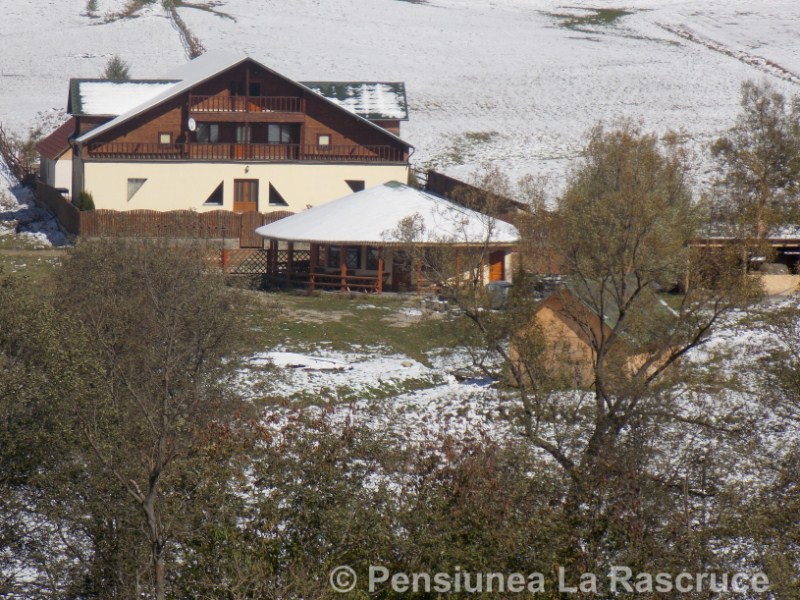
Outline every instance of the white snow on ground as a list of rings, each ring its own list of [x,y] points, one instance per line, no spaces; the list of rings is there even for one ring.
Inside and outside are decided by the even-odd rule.
[[[98,0],[98,18],[91,18],[85,14],[86,0],[42,0],[35,2],[3,2],[0,11],[0,38],[4,41],[0,55],[0,122],[13,131],[24,133],[33,125],[37,113],[53,108],[64,109],[67,102],[69,79],[100,77],[108,59],[115,53],[129,64],[132,77],[155,77],[168,67],[187,60],[179,39],[159,1],[147,8],[140,18],[121,20],[105,24],[102,17],[108,13],[119,11],[125,3],[121,0]]]
[[[180,7],[179,14],[207,49],[247,53],[296,80],[405,81],[411,121],[403,124],[403,136],[417,148],[412,159],[417,166],[435,165],[457,176],[467,176],[481,164],[492,163],[517,176],[529,173],[550,176],[556,190],[582,150],[586,132],[599,120],[612,124],[627,117],[653,131],[682,130],[693,137],[696,153],[705,157],[707,144],[731,124],[738,110],[739,85],[745,80],[767,80],[786,93],[798,93],[800,82],[800,40],[796,33],[800,4],[793,0],[624,0],[612,6],[630,12],[610,23],[570,23],[569,18],[593,16],[601,3],[591,0],[431,0],[421,3],[392,0],[283,0],[221,0],[213,5],[236,20],[222,18],[208,11]],[[68,77],[96,77],[114,52],[130,63],[132,77],[156,77],[186,60],[179,39],[158,2],[135,18],[108,23],[85,16],[85,0],[48,1],[44,3],[12,3],[4,8],[0,31],[6,43],[0,57],[0,120],[17,130],[25,130],[39,111],[65,107]],[[123,0],[100,0],[99,15],[120,10]],[[706,180],[710,167],[707,157],[699,165],[697,176]]]
[[[751,64],[665,29],[671,27],[688,28],[726,48],[773,61],[800,74],[800,44],[793,24],[800,20],[800,3],[789,1],[708,0],[701,3],[675,0],[628,0],[613,5],[632,12],[611,24],[567,27],[561,15],[586,16],[601,3],[582,0],[566,3],[549,0],[429,0],[426,4],[387,0],[321,2],[305,0],[266,3],[259,0],[228,0],[220,8],[236,18],[235,22],[196,10],[181,9],[181,15],[208,48],[230,48],[230,39],[240,39],[240,49],[293,78],[309,80],[394,80],[406,82],[410,121],[403,124],[403,136],[416,147],[416,165],[436,165],[455,175],[466,176],[482,163],[490,162],[516,175],[530,173],[548,175],[558,184],[581,151],[587,131],[599,120],[612,124],[627,117],[654,131],[682,130],[694,137],[694,150],[705,153],[705,146],[731,124],[737,112],[741,81],[767,79],[784,92],[799,92],[800,87],[775,76],[774,71]],[[700,167],[697,177],[706,178],[707,162]]]
[[[57,222],[51,213],[34,202],[31,190],[18,186],[11,188],[5,178],[0,176],[0,236],[12,235],[16,234],[21,238],[30,242],[37,247],[60,246],[68,245],[68,240],[59,228]]]

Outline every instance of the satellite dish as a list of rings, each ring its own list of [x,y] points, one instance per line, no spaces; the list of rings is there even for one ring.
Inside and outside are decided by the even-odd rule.
[[[189,131],[194,132],[196,129],[196,122],[193,118],[189,118],[187,124]]]

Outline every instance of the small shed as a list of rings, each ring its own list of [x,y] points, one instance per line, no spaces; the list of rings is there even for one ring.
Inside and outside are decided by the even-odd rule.
[[[412,248],[446,247],[454,249],[456,256],[459,249],[485,249],[485,264],[480,265],[484,281],[503,280],[511,275],[511,256],[520,235],[514,226],[470,209],[433,194],[396,182],[390,182],[373,188],[355,193],[258,228],[256,233],[270,241],[268,275],[275,279],[304,284],[311,288],[359,289],[381,292],[385,289],[401,291],[421,288],[425,280],[421,258],[413,259],[408,252]]]

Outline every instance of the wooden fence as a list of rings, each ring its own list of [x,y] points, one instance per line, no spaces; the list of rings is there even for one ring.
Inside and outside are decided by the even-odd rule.
[[[294,214],[288,211],[234,213],[230,211],[218,210],[200,213],[188,210],[168,211],[141,210],[121,211],[103,209],[80,211],[54,188],[39,181],[37,188],[37,199],[51,210],[65,230],[73,235],[85,236],[137,237],[234,240],[240,248],[263,248],[263,238],[254,233],[256,228]]]
[[[37,180],[37,185],[36,196],[38,201],[49,209],[54,215],[65,231],[73,235],[77,235],[80,233],[81,221],[81,212],[70,202],[55,188]]]

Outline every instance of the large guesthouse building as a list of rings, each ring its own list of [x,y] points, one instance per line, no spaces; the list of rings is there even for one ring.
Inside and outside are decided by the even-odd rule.
[[[237,212],[281,210],[295,212],[390,181],[407,181],[411,146],[399,137],[400,122],[408,118],[403,83],[363,82],[295,82],[249,57],[214,52],[195,59],[160,79],[121,80],[71,79],[67,109],[72,118],[40,144],[42,181],[50,186],[68,191],[74,199],[83,191],[91,193],[96,208],[122,211],[144,209],[163,211],[186,209],[201,211],[224,209]]]

